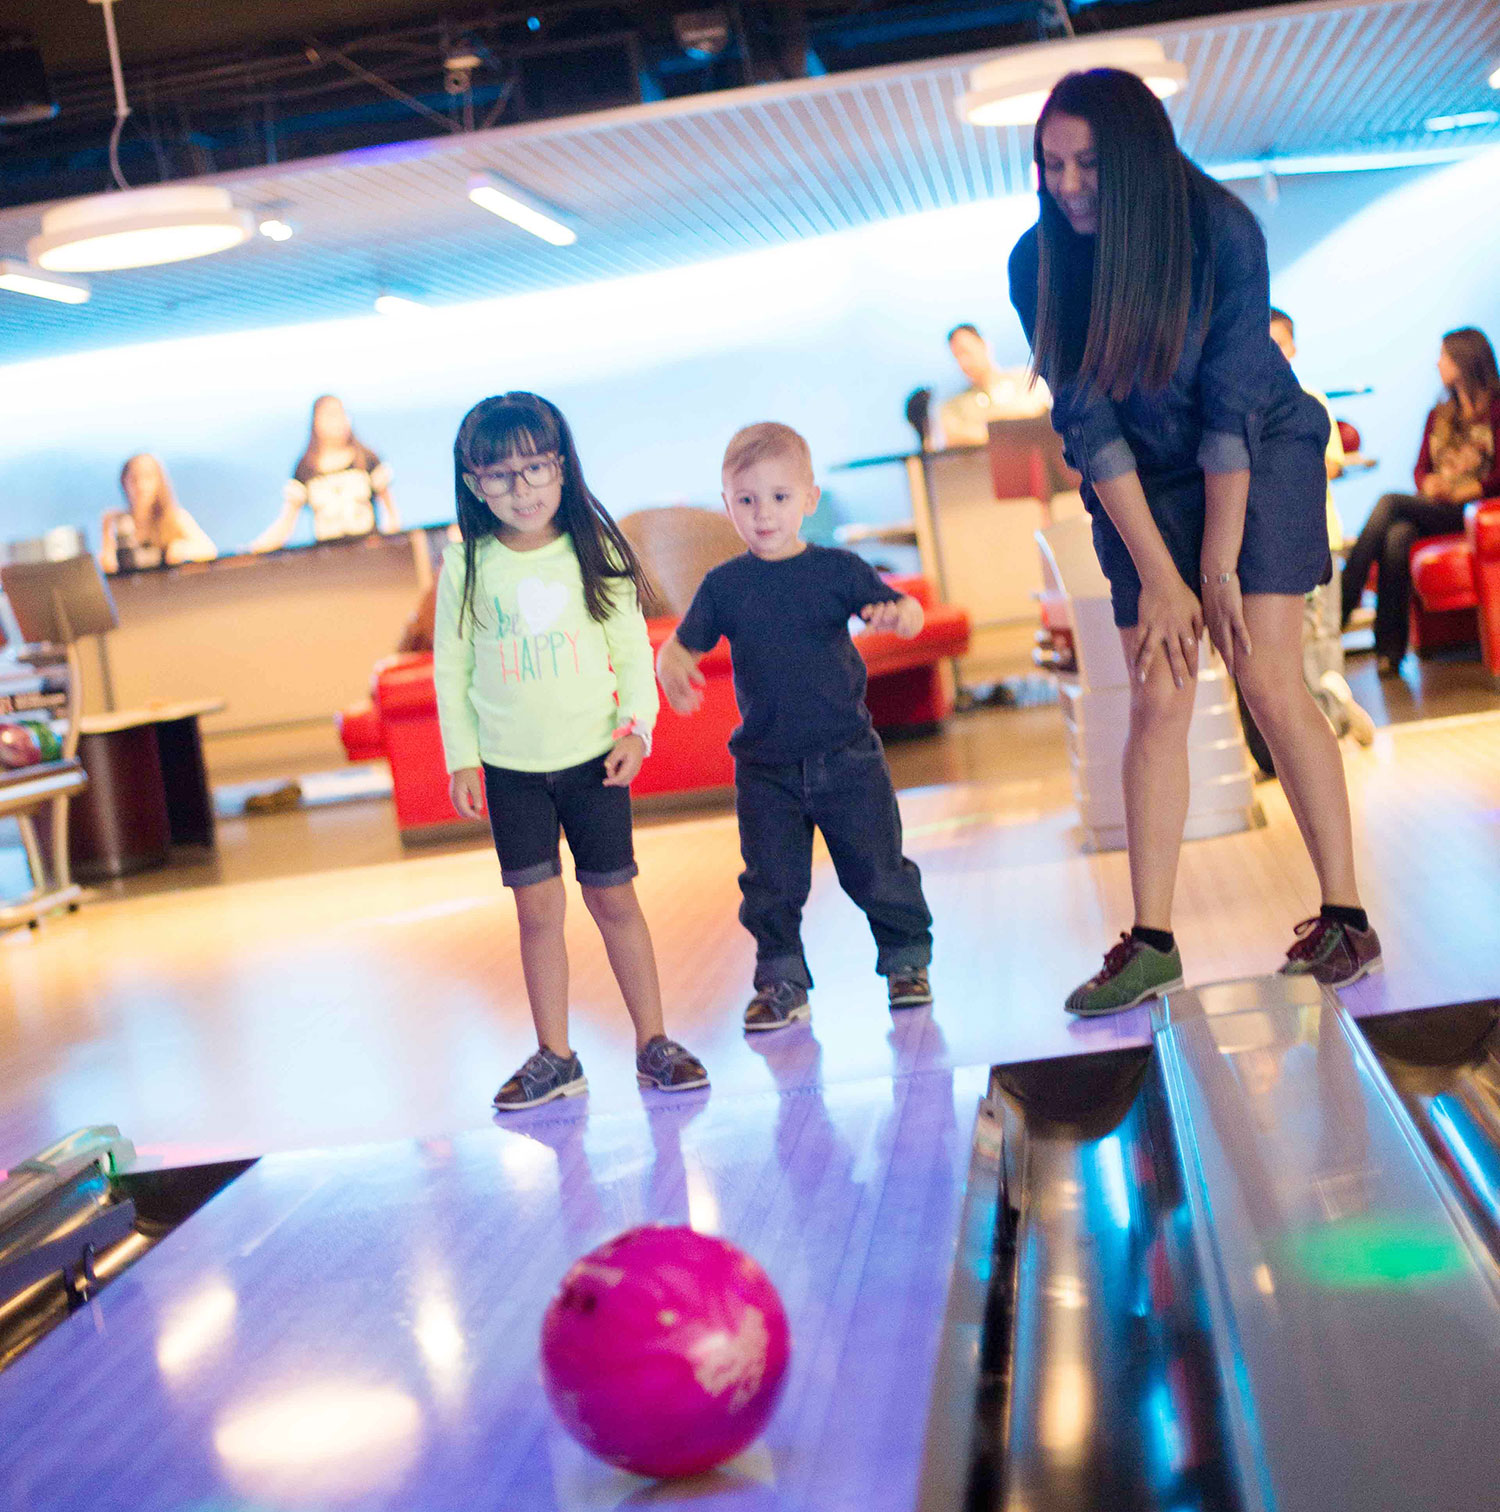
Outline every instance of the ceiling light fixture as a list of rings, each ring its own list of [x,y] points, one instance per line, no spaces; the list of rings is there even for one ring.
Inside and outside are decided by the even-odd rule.
[[[170,263],[224,251],[247,241],[255,225],[247,211],[236,209],[227,190],[212,186],[176,184],[108,193],[63,203],[43,212],[41,234],[28,240],[29,259],[48,271],[83,272],[127,269]]]
[[[1347,151],[1322,154],[1288,155],[1256,159],[1203,163],[1204,171],[1220,181],[1263,179],[1268,173],[1276,178],[1334,173],[1367,172],[1450,164],[1472,157],[1477,149],[1469,146],[1451,145],[1446,147],[1428,147],[1378,152]]]
[[[12,259],[0,259],[0,289],[68,304],[83,304],[91,297],[89,285],[81,280],[57,276],[35,267]]]
[[[244,242],[253,234],[254,222],[248,212],[236,208],[227,190],[211,186],[175,184],[130,190],[120,169],[118,154],[120,135],[130,111],[126,98],[111,0],[89,0],[103,8],[117,113],[109,143],[109,162],[118,191],[63,203],[43,212],[41,234],[27,242],[30,261],[49,271],[84,272],[125,269],[169,263],[221,252]]]
[[[1429,118],[1425,123],[1426,130],[1433,132],[1444,132],[1493,124],[1500,120],[1500,112],[1493,109],[1486,109]]]
[[[261,235],[275,242],[284,242],[292,238],[295,233],[294,227],[284,220],[273,217],[269,217],[259,222],[258,229]]]
[[[1088,38],[1032,45],[980,65],[970,73],[969,89],[958,102],[960,116],[974,126],[1026,126],[1035,124],[1049,94],[1061,78],[1070,72],[1109,67],[1137,74],[1161,100],[1179,92],[1187,78],[1186,65],[1168,58],[1161,44],[1148,38]]]
[[[577,233],[559,218],[557,213],[493,172],[485,171],[472,176],[469,183],[468,196],[472,202],[555,246],[567,246],[577,241]]]

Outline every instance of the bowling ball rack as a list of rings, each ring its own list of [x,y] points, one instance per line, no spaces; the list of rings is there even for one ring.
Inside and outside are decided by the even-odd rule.
[[[253,1163],[245,1160],[155,1170],[135,1169],[135,1149],[114,1125],[100,1125],[79,1130],[11,1168],[0,1185],[0,1371],[94,1296]]]
[[[1331,994],[1309,982],[1271,977],[1179,993],[1153,1009],[1150,1042],[1096,1054],[995,1066],[976,1120],[971,1168],[928,1419],[919,1512],[1166,1512],[1324,1512],[1333,1507],[1380,1507],[1386,1512],[1489,1504],[1500,1391],[1500,999],[1485,999],[1355,1020]]]

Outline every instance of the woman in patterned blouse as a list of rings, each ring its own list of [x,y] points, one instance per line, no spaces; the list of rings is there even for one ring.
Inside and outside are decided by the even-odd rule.
[[[1500,496],[1500,375],[1491,343],[1478,328],[1460,328],[1444,335],[1437,367],[1449,396],[1429,413],[1415,473],[1416,494],[1387,494],[1378,501],[1349,555],[1344,572],[1342,609],[1345,622],[1357,607],[1372,565],[1378,567],[1375,644],[1381,676],[1395,676],[1407,649],[1411,581],[1409,559],[1411,545],[1417,538],[1463,531],[1465,506],[1474,500]]]

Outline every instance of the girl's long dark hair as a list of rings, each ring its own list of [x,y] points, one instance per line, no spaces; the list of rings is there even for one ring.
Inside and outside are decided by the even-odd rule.
[[[1458,370],[1458,382],[1451,398],[1458,400],[1461,393],[1474,407],[1483,408],[1500,400],[1500,376],[1493,347],[1483,332],[1476,328],[1466,327],[1447,332],[1442,339],[1443,349]]]
[[[1035,370],[1047,380],[1073,379],[1119,401],[1137,384],[1149,391],[1163,390],[1177,367],[1186,340],[1193,297],[1193,220],[1189,186],[1192,169],[1178,148],[1172,126],[1160,101],[1136,74],[1103,68],[1066,75],[1051,92],[1035,129],[1034,148],[1040,202],[1038,303],[1033,348]],[[1089,123],[1098,162],[1098,216],[1089,322],[1085,331],[1068,315],[1078,293],[1067,274],[1082,256],[1081,241],[1046,187],[1041,135],[1050,118],[1061,113]]]
[[[638,557],[619,528],[587,486],[569,425],[555,405],[535,394],[517,390],[482,400],[465,415],[454,443],[455,490],[457,519],[464,546],[464,577],[458,625],[479,623],[474,601],[478,550],[483,541],[500,533],[500,523],[486,503],[471,491],[464,476],[516,456],[556,453],[561,463],[561,501],[554,523],[570,537],[581,571],[585,602],[590,618],[602,623],[613,611],[612,589],[622,578],[633,584],[639,603],[651,601],[651,583]]]

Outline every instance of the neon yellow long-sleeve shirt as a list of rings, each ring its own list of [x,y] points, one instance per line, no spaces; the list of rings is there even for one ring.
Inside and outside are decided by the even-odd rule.
[[[477,621],[458,622],[464,570],[463,544],[454,542],[445,550],[437,600],[434,641],[435,689],[448,771],[488,764],[523,771],[556,771],[593,759],[610,749],[614,730],[633,719],[644,734],[654,727],[659,705],[648,633],[632,584],[621,578],[614,592],[615,611],[602,624],[588,616],[579,564],[569,535],[538,548],[518,553],[492,537],[478,547],[474,599]]]

